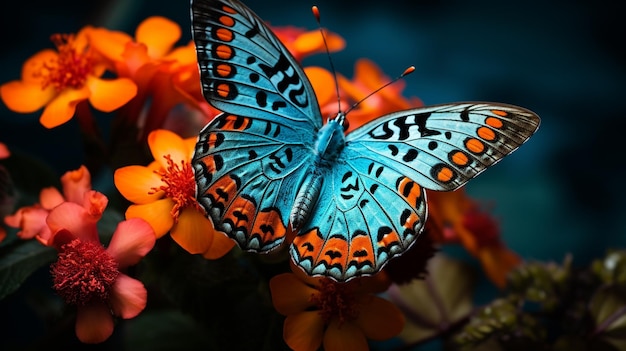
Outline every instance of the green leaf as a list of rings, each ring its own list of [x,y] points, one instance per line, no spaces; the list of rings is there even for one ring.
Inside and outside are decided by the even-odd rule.
[[[596,327],[594,334],[604,337],[621,340],[626,343],[626,288],[619,286],[605,286],[598,289],[591,299],[589,306],[591,316],[595,323]]]
[[[35,271],[39,268],[54,261],[56,257],[56,251],[49,247],[44,246],[35,240],[23,241],[19,240],[0,248],[0,300],[17,290],[26,279]]]

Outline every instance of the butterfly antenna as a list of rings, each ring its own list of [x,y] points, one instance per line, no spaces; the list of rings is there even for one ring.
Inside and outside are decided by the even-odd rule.
[[[341,102],[340,98],[338,82],[334,65],[330,53],[325,34],[323,29],[321,25],[321,19],[320,12],[317,6],[312,6],[312,11],[314,15],[318,25],[319,30],[321,34],[326,51],[327,56],[329,61],[332,74],[333,74],[337,100],[338,110],[341,111]]]
[[[386,87],[396,82],[409,74],[413,73],[415,71],[415,67],[413,66],[409,66],[411,67],[406,68],[402,74],[373,91],[360,100],[353,104],[345,113],[345,115],[346,115],[355,108],[366,99],[380,91]]]

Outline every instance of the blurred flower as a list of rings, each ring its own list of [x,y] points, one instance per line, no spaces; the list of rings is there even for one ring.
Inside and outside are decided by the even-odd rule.
[[[60,125],[71,119],[75,112],[78,104],[88,100],[93,107],[104,112],[110,112],[127,103],[136,93],[137,88],[131,80],[124,78],[100,79],[106,69],[93,53],[88,38],[92,27],[85,27],[76,34],[55,34],[51,38],[57,50],[47,49],[43,50],[28,59],[23,65],[21,80],[11,81],[0,86],[0,96],[9,109],[21,113],[31,113],[45,107],[40,119],[41,124],[47,128],[52,128]]]
[[[304,29],[291,26],[285,26],[281,27],[271,27],[272,30],[298,62],[301,62],[303,58],[318,53],[325,53],[326,49],[323,38],[319,30],[308,31]],[[324,34],[328,48],[328,52],[334,52],[342,50],[345,46],[345,42],[342,37],[334,33],[324,30]]]
[[[196,138],[183,139],[171,131],[163,130],[155,130],[148,135],[148,144],[155,160],[147,166],[132,165],[117,169],[114,174],[114,181],[117,188],[123,196],[134,204],[129,206],[126,212],[126,218],[143,218],[152,225],[158,239],[170,231],[172,239],[191,254],[199,253],[210,259],[218,258],[224,255],[236,244],[222,232],[216,232],[210,220],[206,218],[204,211],[195,200],[195,178],[190,163],[195,144]]]
[[[0,160],[3,159],[7,158],[10,156],[10,152],[6,145],[4,143],[0,142]]]
[[[48,243],[59,251],[58,259],[51,267],[54,289],[67,303],[77,307],[76,334],[79,340],[85,343],[97,343],[105,341],[113,332],[114,324],[113,315],[126,319],[135,317],[145,308],[147,301],[147,292],[142,282],[122,273],[125,268],[136,264],[153,248],[156,239],[152,228],[142,219],[129,219],[119,223],[106,250],[100,243],[94,215],[84,207],[71,202],[65,202],[52,210],[46,220],[52,233]]]
[[[5,217],[7,214],[12,212],[15,204],[15,193],[13,183],[10,175],[7,169],[0,163],[0,219]],[[10,152],[6,145],[0,142],[0,160],[10,157]],[[0,223],[0,243],[6,238],[7,233],[3,223]]]
[[[320,278],[310,277],[292,265],[293,273],[286,273],[275,276],[269,281],[273,304],[277,311],[286,317],[284,324],[283,335],[286,343],[294,350],[318,350],[322,344],[325,351],[344,350],[368,350],[367,339],[378,340],[387,340],[399,334],[404,324],[404,318],[401,312],[390,302],[374,294],[384,292],[391,283],[384,273],[369,277],[357,278],[345,283],[338,283],[328,278]]]
[[[496,222],[488,213],[481,211],[478,204],[470,198],[463,188],[450,192],[428,191],[429,217],[428,221],[432,228],[429,232],[433,237],[435,242],[447,244],[452,243],[461,243],[466,250],[480,261],[485,272],[490,280],[502,289],[506,284],[506,275],[522,261],[517,254],[506,247],[500,238],[500,232]]]
[[[136,30],[134,38],[125,33],[101,28],[94,28],[90,33],[94,49],[105,58],[109,65],[119,76],[132,79],[138,86],[138,92],[135,98],[124,107],[123,120],[119,122],[125,125],[133,125],[141,130],[141,135],[147,136],[149,132],[163,126],[172,109],[179,104],[185,103],[211,117],[215,116],[216,112],[202,97],[195,47],[192,42],[183,47],[175,47],[181,36],[181,30],[178,24],[164,17],[152,16],[141,22]],[[193,133],[198,133],[196,128]]]
[[[50,211],[59,205],[65,202],[72,202],[84,206],[91,211],[98,211],[93,209],[93,206],[99,207],[103,200],[100,195],[91,193],[91,176],[87,168],[84,165],[76,170],[66,172],[61,178],[62,194],[56,187],[49,187],[45,188],[40,191],[39,203],[33,205],[20,208],[15,213],[4,218],[4,222],[9,226],[15,228],[21,228],[16,235],[22,239],[30,239],[35,238],[45,245],[51,233],[49,228],[46,224],[46,219]]]

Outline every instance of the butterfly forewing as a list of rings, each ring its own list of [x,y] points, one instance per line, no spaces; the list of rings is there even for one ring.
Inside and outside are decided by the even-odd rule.
[[[322,123],[318,103],[308,80],[299,65],[285,47],[257,16],[238,1],[218,0],[193,0],[192,5],[192,20],[193,38],[196,48],[201,75],[202,86],[205,97],[217,109],[238,115],[281,119],[293,124],[303,123],[303,132],[312,135],[320,128]]]
[[[397,112],[377,119],[359,128],[347,136],[346,158],[361,158],[365,160],[385,160],[386,165],[409,177],[427,189],[436,190],[454,190],[515,150],[529,138],[539,128],[540,118],[529,110],[511,105],[495,103],[471,103],[467,102],[432,106]]]

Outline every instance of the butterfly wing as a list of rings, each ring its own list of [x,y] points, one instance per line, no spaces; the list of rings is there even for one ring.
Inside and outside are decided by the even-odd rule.
[[[272,121],[232,115],[224,113],[218,116],[202,130],[199,136],[192,162],[197,184],[196,195],[197,199],[213,222],[215,227],[237,241],[240,247],[248,251],[267,252],[281,245],[285,238],[289,214],[298,188],[313,154],[302,139],[298,129],[281,120]]]
[[[477,175],[515,150],[533,135],[540,125],[540,118],[531,111],[517,106],[495,103],[475,103],[469,102],[430,106],[393,113],[375,120],[361,127],[348,135],[346,149],[353,155],[363,155],[362,159],[375,158],[384,159],[387,167],[391,167],[410,178],[425,188],[433,190],[455,190]]]
[[[226,0],[193,0],[192,5],[192,33],[198,57],[203,93],[208,102],[225,113],[217,117],[200,132],[193,160],[197,186],[197,199],[212,220],[215,227],[235,239],[242,248],[250,251],[265,252],[276,248],[284,241],[289,214],[299,186],[313,155],[312,148],[322,121],[314,91],[301,68],[284,46],[253,12],[239,2]]]
[[[197,53],[203,91],[208,102],[219,110],[243,116],[252,116],[271,120],[284,119],[304,130],[304,132],[314,136],[322,124],[318,103],[311,85],[302,69],[285,47],[256,14],[239,2],[226,0],[192,0],[192,33]]]
[[[294,240],[290,250],[296,264],[312,275],[328,275],[340,281],[348,280],[354,277],[376,273],[392,258],[403,253],[413,244],[424,226],[427,214],[426,198],[424,188],[435,190],[454,190],[519,147],[536,131],[539,125],[539,117],[530,111],[510,105],[486,103],[459,103],[408,110],[390,114],[373,121],[348,134],[346,144],[336,164],[328,172],[315,210],[301,232]]]

